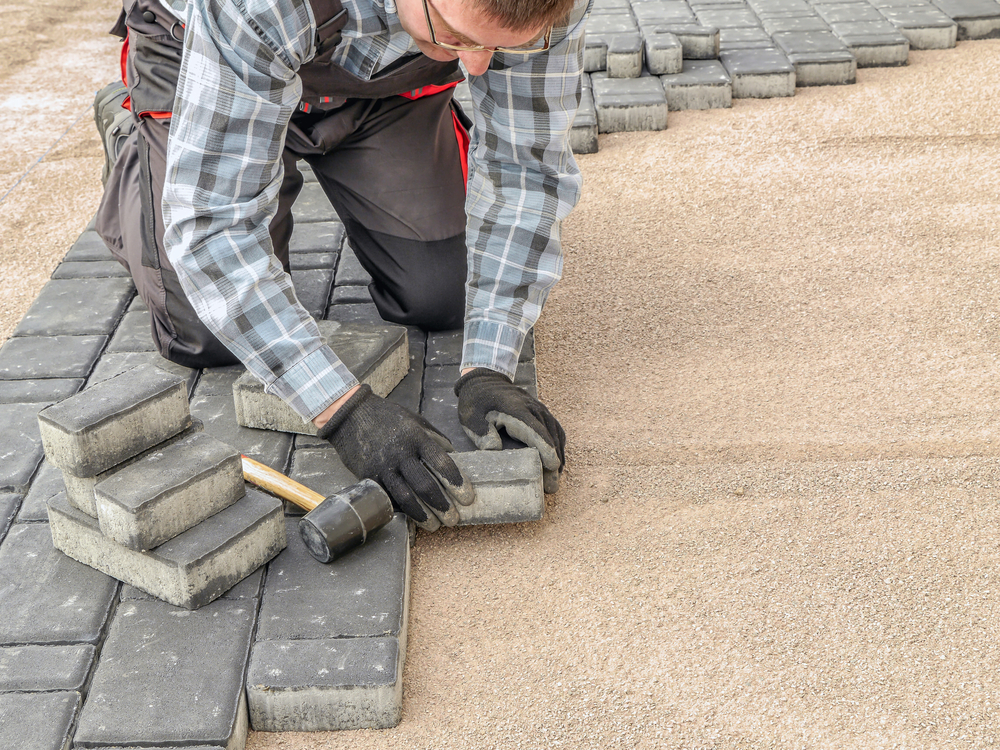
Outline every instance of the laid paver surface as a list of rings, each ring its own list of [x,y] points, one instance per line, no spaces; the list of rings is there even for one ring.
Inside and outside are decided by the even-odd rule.
[[[858,71],[854,86],[799,90],[784,100],[734,102],[730,111],[671,112],[666,133],[602,136],[598,154],[580,160],[587,182],[581,206],[565,224],[566,274],[537,329],[539,390],[570,434],[568,470],[541,523],[420,533],[413,551],[401,724],[395,730],[309,734],[249,732],[248,748],[429,747],[983,747],[995,742],[997,530],[995,269],[1000,41],[979,41],[936,52],[912,52],[906,68]],[[5,475],[15,492],[0,493],[0,594],[6,629],[32,633],[0,644],[0,671],[18,648],[19,663],[52,663],[45,693],[35,683],[0,689],[0,741],[57,748],[75,730],[85,745],[118,744],[121,726],[100,716],[90,698],[119,692],[138,707],[150,685],[99,672],[109,654],[135,659],[144,616],[168,606],[118,591],[81,601],[94,582],[77,582],[53,549],[36,559],[47,525],[20,498],[45,478],[40,441],[26,422],[0,441],[15,459]],[[5,288],[17,288],[3,303],[5,333],[15,328],[94,211],[101,150],[86,120],[64,139],[0,205]],[[178,694],[201,694],[201,677],[170,669],[170,650],[157,652],[177,690],[153,694],[157,711],[119,706],[162,733],[147,742],[220,747],[239,740],[246,714],[226,670],[210,681],[210,696],[229,695],[217,727],[202,722],[178,740],[176,715],[191,719]],[[27,55],[0,68],[6,143],[29,131],[34,113],[17,118],[16,87],[53,73]],[[108,341],[102,335],[61,335],[49,352],[73,355],[45,376],[79,387]],[[233,400],[193,376],[195,411],[208,434],[247,438],[226,419]],[[356,319],[372,311],[330,273],[309,286],[313,306]],[[298,437],[256,443],[261,457],[288,467]],[[95,35],[111,11],[84,3],[67,18]],[[92,683],[74,686],[89,650],[103,648]],[[246,610],[245,598],[222,599],[191,614]],[[441,346],[425,371],[453,365]],[[10,728],[24,716],[41,717],[27,734]],[[114,49],[98,55],[96,44],[83,50],[113,67]],[[304,663],[337,646],[319,639]],[[5,403],[6,425],[29,410]],[[89,362],[83,375],[70,374],[74,358]],[[207,650],[206,670],[227,652]],[[63,76],[89,90],[74,67]],[[220,619],[215,626],[230,635],[240,628]],[[248,599],[268,596],[257,579]]]

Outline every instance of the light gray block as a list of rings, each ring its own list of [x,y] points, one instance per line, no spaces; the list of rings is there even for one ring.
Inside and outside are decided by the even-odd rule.
[[[149,452],[140,460],[124,467],[96,485],[95,493],[97,516],[102,533],[109,538],[132,549],[145,551],[156,547],[235,503],[245,494],[240,454],[233,448],[204,433],[197,433],[163,448]]]
[[[264,576],[264,566],[252,573],[221,595],[218,599],[257,599],[261,596]],[[121,601],[132,600],[148,600],[157,598],[129,584],[123,584],[120,596]]]
[[[0,380],[0,404],[7,404],[50,403],[61,401],[78,392],[83,386],[84,382],[83,378],[65,378],[63,379],[26,380]]]
[[[92,477],[77,477],[71,474],[60,472],[60,480],[57,485],[54,480],[46,486],[42,508],[43,514],[48,514],[44,503],[61,492],[65,492],[68,502],[76,508],[95,518],[98,514],[95,491],[98,484],[114,476],[118,472],[134,464],[160,452],[178,442],[186,439],[195,434],[203,432],[204,426],[200,420],[193,419],[191,425],[177,434],[139,454]],[[44,472],[53,465],[45,462],[41,468]],[[36,501],[32,500],[32,507],[36,507]]]
[[[35,472],[43,457],[43,448],[39,431],[37,414],[46,404],[2,404],[0,408],[0,424],[3,428],[0,432],[0,490],[7,490],[19,495],[25,494]]]
[[[180,378],[151,365],[142,365],[85,390],[61,402],[42,409],[38,415],[39,427],[47,458],[66,472],[79,476],[93,476],[151,447],[176,434],[191,424],[186,383]]]
[[[516,450],[488,451],[473,451],[452,454],[455,462],[472,482],[476,490],[476,500],[471,506],[457,506],[461,525],[497,524],[536,521],[543,517],[545,504],[543,487],[542,466],[537,450],[529,447]]]
[[[367,286],[355,286],[335,286],[331,298],[331,305],[352,304],[366,304],[374,302],[370,291]]]
[[[667,97],[668,106],[671,111],[694,109],[731,108],[732,88],[728,73],[718,60],[690,60],[685,62],[683,71],[676,75],[660,77]]]
[[[199,745],[242,749],[246,740],[247,722],[243,683],[254,620],[252,601],[220,600],[198,611],[185,613],[158,601],[123,601],[113,621],[74,736],[75,748],[130,745],[180,747]]]
[[[108,278],[104,279],[80,279],[50,280],[43,288],[13,332],[13,336],[42,336],[111,334],[134,293],[134,286],[129,278]]]
[[[134,551],[102,535],[97,520],[71,506],[61,495],[49,502],[49,524],[55,546],[69,556],[179,607],[195,609],[216,599],[273,557],[286,546],[285,529],[280,501],[251,487],[244,498],[202,523],[149,552]]]
[[[320,334],[358,380],[370,386],[376,395],[384,397],[404,378],[409,368],[409,358],[406,328],[385,323],[380,326],[319,321]],[[265,392],[262,384],[248,372],[234,384],[233,389],[237,420],[241,426],[311,435],[317,434],[317,428],[310,422],[306,422],[279,397]]]
[[[634,131],[657,131],[667,128],[667,105],[666,96],[658,77],[646,75],[631,79],[611,78],[602,73],[594,73],[592,80],[600,133]]]
[[[695,13],[698,20],[702,25],[717,27],[721,29],[738,28],[750,28],[762,26],[755,13],[748,6],[730,8],[696,8]]]
[[[19,523],[12,526],[0,547],[0,569],[3,573],[3,584],[0,589],[0,645],[79,643],[96,644],[101,638],[118,589],[117,581],[62,554],[53,546],[48,524]]]
[[[646,64],[649,71],[655,75],[666,75],[680,73],[683,68],[683,49],[679,40],[675,35],[668,33],[660,33],[653,35],[646,35],[644,45]]]
[[[794,96],[796,83],[794,67],[780,50],[744,50],[722,51],[721,60],[732,82],[732,98],[768,98]]]
[[[759,49],[774,49],[774,43],[769,34],[759,27],[751,28],[723,29],[720,32],[720,51]]]
[[[82,689],[95,655],[95,646],[88,644],[71,644],[67,645],[24,645],[0,647],[0,692],[27,692]]]
[[[0,747],[21,750],[68,750],[72,741],[72,726],[81,702],[81,694],[75,691],[62,691],[47,693],[0,693]]]
[[[384,729],[396,726],[402,718],[402,675],[406,647],[395,637],[315,640],[259,641],[253,647],[247,681],[247,692],[251,726],[258,732],[293,732],[365,729]]]
[[[233,386],[247,371],[243,365],[239,364],[226,367],[206,368],[202,372],[194,392],[195,396],[232,396]]]
[[[586,31],[584,53],[584,68],[585,72],[611,71],[609,66],[615,65],[614,77],[637,77],[642,69],[643,42],[637,26],[631,14],[627,10],[624,14],[606,15],[594,15],[588,21]]]

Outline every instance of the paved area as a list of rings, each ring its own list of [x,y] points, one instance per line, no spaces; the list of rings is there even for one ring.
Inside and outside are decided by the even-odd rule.
[[[909,67],[862,76],[833,104],[824,91],[735,109],[720,120],[705,112],[670,115],[674,136],[610,136],[584,165],[589,192],[566,229],[568,270],[537,332],[542,392],[573,436],[570,471],[541,525],[421,534],[412,552],[412,590],[402,724],[392,731],[312,735],[249,733],[248,747],[430,746],[735,747],[985,747],[995,741],[996,610],[991,594],[997,525],[994,438],[995,361],[993,234],[997,216],[996,173],[997,42],[974,42],[947,53],[912,54]],[[42,559],[46,522],[25,516],[27,494],[41,491],[42,472],[21,449],[4,460],[10,491],[0,498],[0,517],[9,528],[0,548],[6,630],[12,631],[0,674],[4,716],[45,716],[18,728],[18,746],[61,747],[72,730],[80,747],[119,744],[123,735],[99,714],[116,682],[93,665],[141,653],[152,632],[185,645],[123,667],[133,675],[130,715],[143,715],[150,674],[176,676],[176,653],[237,664],[248,619],[261,618],[259,579],[219,601],[203,640],[226,648],[192,649],[186,628],[162,629],[167,610],[62,557]],[[4,423],[29,427],[41,394],[77,387],[97,372],[79,363],[137,353],[111,350],[106,333],[57,334],[16,352]],[[247,719],[238,696],[245,683],[216,671],[207,685],[190,673],[178,694],[229,702],[181,738],[173,721],[140,722],[159,746],[178,746],[200,736],[208,747],[235,746]],[[212,377],[191,373],[192,405],[218,397]],[[119,341],[141,340],[122,306],[113,320]],[[257,453],[316,450],[296,437],[285,447],[262,441]],[[600,319],[587,326],[596,298],[606,301]],[[422,364],[445,368],[447,343],[440,353]],[[44,379],[31,367],[66,367]],[[125,306],[110,285],[101,299]],[[861,134],[846,112],[867,118]],[[192,703],[179,701],[167,710],[185,714]],[[366,304],[341,293],[344,306]],[[37,330],[9,340],[42,338]]]

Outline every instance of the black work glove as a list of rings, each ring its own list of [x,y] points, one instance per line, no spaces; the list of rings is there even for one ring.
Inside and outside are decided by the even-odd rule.
[[[468,506],[475,500],[475,491],[470,481],[446,453],[454,450],[451,442],[422,417],[373,394],[369,385],[362,385],[318,432],[318,437],[331,443],[347,468],[360,478],[369,478],[379,483],[390,496],[395,507],[415,521],[422,528],[433,532],[442,525],[455,526],[460,519],[453,502]]]
[[[510,436],[538,450],[543,468],[544,492],[551,493],[557,492],[559,479],[565,462],[565,432],[559,423],[542,403],[514,384],[503,374],[483,368],[477,368],[464,375],[457,381],[454,390],[459,400],[458,408],[459,418],[464,430],[480,449],[499,450],[503,446],[497,427],[503,427]]]

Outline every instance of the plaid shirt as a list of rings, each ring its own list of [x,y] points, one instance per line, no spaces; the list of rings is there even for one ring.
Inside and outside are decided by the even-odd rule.
[[[286,400],[306,421],[313,418],[358,382],[321,338],[314,320],[296,299],[291,282],[274,257],[268,227],[276,210],[283,173],[280,160],[287,127],[303,90],[295,71],[315,55],[315,22],[307,0],[165,0],[185,25],[184,50],[168,144],[163,206],[166,251],[198,316],[271,392]],[[566,26],[553,30],[550,52],[528,56],[497,53],[488,73],[470,80],[474,106],[467,195],[469,262],[463,367],[483,366],[513,377],[523,339],[538,318],[548,294],[563,272],[559,225],[579,199],[581,177],[569,147],[569,133],[578,103],[587,0],[580,0]],[[334,59],[349,72],[366,79],[400,59],[420,52],[400,25],[393,0],[343,0],[350,17]]]

